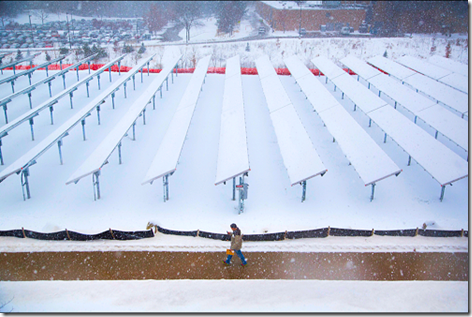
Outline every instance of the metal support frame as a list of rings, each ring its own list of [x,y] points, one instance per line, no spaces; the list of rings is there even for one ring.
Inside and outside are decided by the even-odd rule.
[[[143,83],[143,69],[142,67],[140,71],[141,75],[141,83]]]
[[[88,66],[89,74],[91,73],[90,62],[90,61],[87,62]]]
[[[385,132],[384,136],[384,140],[383,143],[386,143],[387,139],[387,135]]]
[[[233,195],[232,199],[234,202],[235,198],[235,194],[236,188],[235,181],[235,177],[233,177]]]
[[[31,85],[31,77],[32,79],[31,73],[28,73],[29,85]]]
[[[356,111],[356,104],[354,104],[354,108],[353,111]]]
[[[154,94],[152,98],[153,106],[153,110],[155,110],[155,96]]]
[[[243,176],[239,178],[240,180],[240,186],[243,186],[243,187],[240,187],[239,191],[238,200],[238,214],[242,214],[240,213],[244,212],[244,196],[243,198],[244,185],[244,173]]]
[[[168,91],[168,75],[166,78],[166,91]]]
[[[146,107],[145,107],[142,112],[143,120],[143,125],[146,125],[145,115],[146,109]]]
[[[98,86],[98,90],[100,90],[100,74],[97,75]]]
[[[73,99],[72,101],[73,97],[73,92],[71,92],[69,93],[70,97],[70,101],[71,109],[73,109]]]
[[[112,82],[111,73],[111,66],[108,68],[109,72],[109,81]]]
[[[306,180],[300,183],[301,186],[302,184],[302,195],[301,202],[304,202],[306,198]]]
[[[368,86],[369,91],[370,89],[371,83],[369,81]]]
[[[135,90],[135,75],[132,76],[133,82],[133,90]]]
[[[442,186],[441,187],[440,201],[442,202],[445,194],[445,191],[446,185]]]
[[[65,78],[65,74],[62,75],[63,81],[63,88],[66,89],[66,83]]]
[[[159,88],[160,93],[160,97],[162,100],[162,84]]]
[[[53,120],[53,109],[54,111],[52,104],[49,108],[50,112],[51,125],[55,124],[54,123]]]
[[[122,142],[120,141],[118,145],[118,151],[119,163],[121,166],[122,162],[122,158],[121,153]]]
[[[408,164],[406,165],[410,166],[411,164],[411,155],[409,155]]]
[[[127,84],[125,81],[123,85],[124,87],[124,97],[126,100],[127,96],[126,90]]]
[[[134,122],[132,127],[133,131],[133,141],[137,140],[136,139],[135,136],[135,130],[136,122]]]
[[[87,97],[89,98],[89,81],[87,81],[86,84]]]
[[[168,199],[169,201],[169,187],[168,176],[172,174],[168,174],[164,176],[163,177],[163,198],[165,203]]]
[[[30,109],[32,109],[32,98],[31,100],[32,95],[30,91],[28,94],[29,101]]]
[[[371,127],[372,120],[373,119],[369,118],[369,127]]]
[[[381,97],[381,91],[379,89],[378,97]]]
[[[94,201],[96,201],[98,199],[100,199],[100,191],[99,182],[100,170],[96,172],[94,172],[92,177],[93,183],[94,197]]]
[[[63,68],[62,64],[62,60],[59,61],[60,65],[60,69],[62,72],[62,66]]]
[[[100,105],[97,105],[96,109],[97,111],[98,125],[100,125]]]
[[[438,135],[438,130],[436,130],[435,135],[435,139],[437,139]]]
[[[77,81],[81,80],[79,78],[79,66],[76,67]]]
[[[118,68],[119,76],[121,76],[121,61],[118,61]]]
[[[148,77],[150,74],[150,64],[151,63],[147,62],[147,71]]]
[[[394,105],[394,109],[398,108],[397,107],[397,101],[395,101]]]
[[[2,140],[0,137],[0,164],[3,165],[4,165],[4,162],[2,153],[1,148],[2,144]]]
[[[81,120],[83,135],[83,140],[86,141],[85,126],[85,118]]]
[[[20,171],[21,175],[21,184],[22,188],[23,196],[24,201],[31,198],[29,184],[28,180],[29,172],[29,166],[27,166]],[[26,189],[26,194],[25,192]]]
[[[114,91],[111,95],[112,101],[112,108],[115,109],[115,104],[114,101],[115,95]]]
[[[371,185],[372,189],[370,200],[372,202],[374,198],[374,192],[376,183],[372,183]]]
[[[342,99],[344,99],[344,92],[342,92]]]
[[[48,81],[49,96],[52,97],[51,85],[52,85],[51,81]]]
[[[11,83],[12,93],[15,93],[14,88],[14,80],[12,80]]]
[[[8,124],[7,108],[7,104],[5,104],[7,103],[3,104],[3,107],[5,119],[6,124]]]
[[[32,141],[34,141],[34,131],[33,126],[34,122],[33,118],[35,117],[33,117],[29,119],[30,127],[31,129]]]
[[[62,139],[60,139],[60,141],[59,139],[57,143],[58,145],[59,154],[60,160],[60,164],[63,165],[63,161],[61,148],[63,144],[62,141]]]

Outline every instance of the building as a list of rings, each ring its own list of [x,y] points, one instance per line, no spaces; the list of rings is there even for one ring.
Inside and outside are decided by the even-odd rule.
[[[371,6],[371,1],[258,1],[256,4],[256,11],[269,25],[275,31],[291,31],[303,28],[309,31],[319,31],[322,25],[326,26],[327,31],[339,30],[344,26],[353,27],[356,31],[365,20],[367,12]]]

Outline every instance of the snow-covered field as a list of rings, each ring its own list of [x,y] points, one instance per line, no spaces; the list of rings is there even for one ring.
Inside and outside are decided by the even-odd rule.
[[[60,165],[57,147],[51,147],[30,169],[31,200],[23,201],[19,175],[12,175],[0,184],[0,230],[23,228],[43,232],[52,232],[67,229],[85,233],[97,233],[111,228],[124,231],[144,230],[149,221],[174,230],[200,230],[224,233],[232,222],[236,222],[245,234],[334,227],[360,229],[413,229],[427,223],[431,229],[458,230],[468,228],[468,177],[447,187],[444,200],[439,202],[440,185],[415,162],[408,166],[408,155],[390,139],[383,143],[383,132],[375,125],[368,127],[368,118],[360,111],[352,112],[352,103],[328,83],[326,87],[403,171],[398,177],[390,177],[377,183],[374,202],[370,202],[370,186],[366,188],[293,79],[290,75],[279,77],[328,172],[307,182],[307,201],[300,203],[302,191],[300,186],[291,187],[282,159],[258,76],[244,75],[242,79],[250,169],[247,179],[249,194],[244,213],[238,215],[237,202],[232,201],[231,184],[214,186],[225,75],[207,74],[176,171],[170,178],[170,200],[163,203],[161,179],[148,186],[141,184],[192,74],[179,74],[163,93],[163,98],[156,97],[156,111],[149,105],[146,112],[146,125],[138,118],[134,142],[131,131],[122,141],[123,164],[118,164],[118,153],[114,152],[102,170],[100,181],[102,199],[93,201],[92,178],[85,178],[77,184],[65,185],[66,181],[93,151],[157,75],[146,75],[142,84],[138,75],[135,92],[128,84],[128,96],[125,100],[122,90],[118,91],[113,111],[110,99],[101,108],[101,124],[97,125],[96,112],[86,120],[87,141],[83,141],[80,124],[64,140],[62,151],[65,165]],[[2,311],[165,311],[226,311],[230,305],[233,311],[468,311],[467,282],[349,282],[301,281],[235,281],[45,282],[0,282],[0,304],[14,298]],[[283,58],[296,55],[311,69],[311,58],[322,55],[335,61],[349,54],[365,59],[386,52],[392,60],[404,54],[422,58],[428,58],[432,53],[444,56],[447,44],[452,42],[450,58],[468,65],[467,35],[448,38],[433,35],[408,38],[290,39],[250,41],[250,51],[246,51],[246,42],[189,45],[149,46],[143,57],[158,53],[152,68],[174,56],[183,53],[182,67],[189,67],[205,55],[212,54],[211,66],[224,67],[227,58],[240,54],[242,67],[254,67],[254,61],[264,53],[269,56],[274,67],[284,67]],[[338,238],[325,238],[265,243],[245,243],[245,250],[298,250],[302,252],[329,250],[341,245],[340,250],[353,250],[352,246],[372,252],[385,250],[385,244],[398,250],[411,251],[411,246],[432,246],[422,251],[436,250],[450,252],[468,250],[468,238]],[[52,242],[10,238],[0,238],[0,252],[71,250],[165,249],[223,251],[228,243],[199,238],[163,236],[158,233],[155,238],[126,242],[99,241],[86,243]],[[63,98],[54,107],[54,125],[50,124],[49,111],[44,111],[34,119],[35,141],[31,140],[29,123],[22,124],[2,139],[2,152],[5,162],[0,172],[46,137],[110,85],[108,75],[101,78],[101,92],[97,88],[96,79],[91,82],[89,99],[84,85],[74,93],[74,109],[70,109],[69,98]],[[29,109],[28,96],[17,97],[7,105],[10,121]],[[207,299],[210,288],[221,294],[227,289],[241,288],[243,294],[236,298],[223,295],[213,301]],[[206,26],[194,31],[192,41],[214,38],[211,20]],[[33,106],[48,98],[47,85],[33,91]],[[280,289],[290,296],[268,295],[262,300],[259,292],[269,287]],[[465,159],[468,154],[440,135],[437,139]],[[135,52],[126,57],[122,65],[135,66],[137,57]],[[11,93],[11,85],[0,85],[0,99]],[[16,91],[28,85],[27,76],[16,81]],[[67,87],[76,82],[75,72],[66,76]],[[43,70],[33,74],[33,83],[46,76]],[[110,287],[118,292],[97,300],[102,292],[109,293]],[[127,295],[130,288],[134,289],[134,296],[121,306]],[[53,94],[62,90],[62,82],[53,84]],[[360,304],[359,295],[369,288],[364,304]],[[418,121],[420,126],[433,136],[435,131]],[[119,55],[109,47],[110,59]],[[5,71],[0,79],[11,75],[13,71]],[[400,112],[413,120],[411,115],[399,108]],[[71,303],[64,307],[63,298]],[[81,71],[82,79],[89,71]],[[43,61],[44,53],[35,62]],[[71,294],[67,288],[78,290]],[[119,78],[113,73],[113,82]],[[2,114],[0,126],[5,123]]]

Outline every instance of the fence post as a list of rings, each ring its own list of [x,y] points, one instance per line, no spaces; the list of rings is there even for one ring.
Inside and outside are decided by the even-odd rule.
[[[115,237],[111,228],[109,228],[109,230],[114,240],[115,240]]]
[[[328,232],[327,236],[331,235],[330,234],[330,226],[328,226]]]

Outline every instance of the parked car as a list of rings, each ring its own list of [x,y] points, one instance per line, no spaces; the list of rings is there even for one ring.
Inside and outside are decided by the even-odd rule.
[[[259,35],[263,35],[267,32],[266,31],[265,27],[259,27],[258,33]]]
[[[348,27],[342,27],[340,33],[343,35],[349,35],[350,33],[350,28]]]

